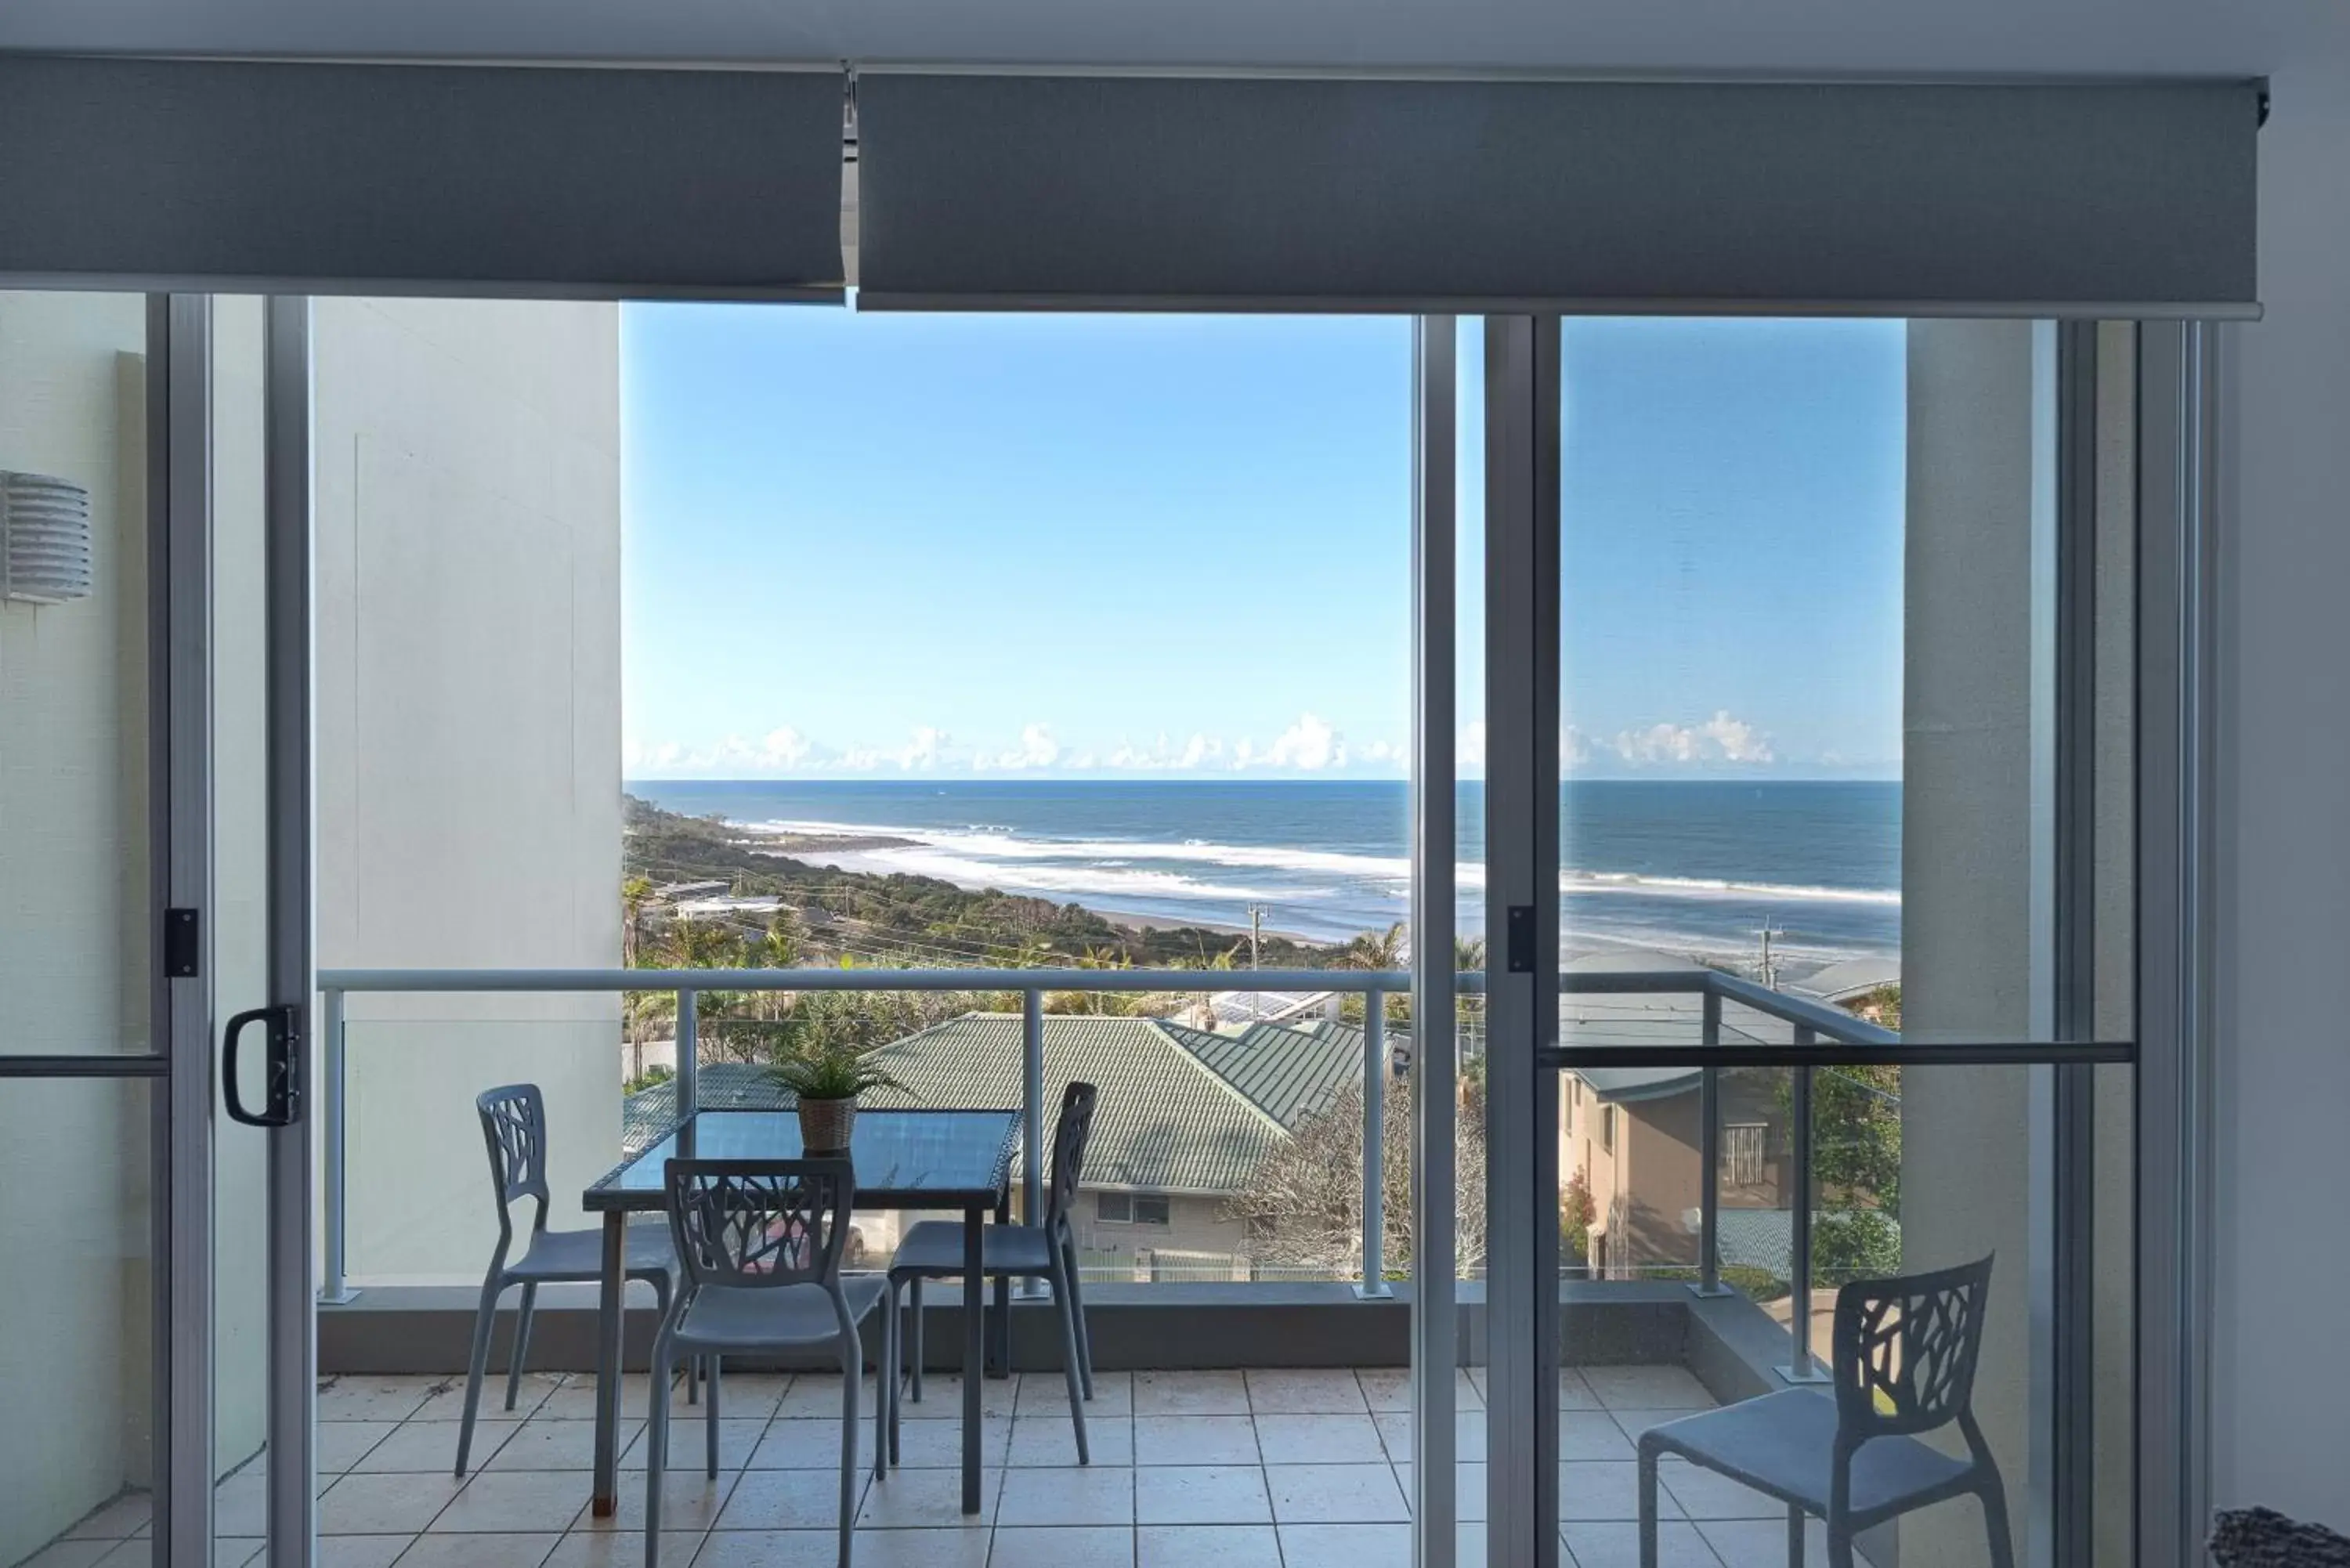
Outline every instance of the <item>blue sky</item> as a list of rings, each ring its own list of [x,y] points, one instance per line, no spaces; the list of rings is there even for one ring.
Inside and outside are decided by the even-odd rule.
[[[1409,325],[1398,318],[858,315],[827,308],[657,305],[623,313],[626,765],[629,777],[1400,777],[1409,730]],[[1571,322],[1565,329],[1564,671],[1573,764],[1584,774],[1640,776],[1892,776],[1899,761],[1903,355],[1899,323]],[[1479,355],[1463,334],[1461,644],[1463,720],[1482,703]],[[1472,721],[1456,739],[1473,772],[1482,737]]]

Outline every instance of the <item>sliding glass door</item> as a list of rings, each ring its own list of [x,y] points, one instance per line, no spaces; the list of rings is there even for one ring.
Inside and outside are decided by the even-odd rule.
[[[2125,1562],[2130,1557],[2137,972],[2143,824],[2138,823],[2138,333],[2133,326],[2022,322],[1503,318],[1486,324],[1485,698],[1488,1151],[1492,1222],[1488,1526],[1493,1563],[1776,1563],[1814,1553],[1878,1563]]]

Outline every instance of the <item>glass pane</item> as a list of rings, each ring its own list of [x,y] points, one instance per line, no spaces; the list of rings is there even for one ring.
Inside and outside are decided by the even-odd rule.
[[[151,1050],[147,617],[146,302],[137,295],[0,292],[0,1053],[113,1055]]]
[[[0,1345],[0,1565],[144,1562],[152,1504],[155,1405],[152,1272],[154,1082],[147,1080],[10,1080],[0,1084],[0,1254],[12,1260],[17,1274]]]

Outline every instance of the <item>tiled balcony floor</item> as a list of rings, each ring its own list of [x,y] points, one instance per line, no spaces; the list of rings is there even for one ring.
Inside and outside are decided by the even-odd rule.
[[[1052,1373],[984,1386],[985,1509],[969,1521],[959,1512],[959,1384],[951,1376],[929,1379],[922,1404],[905,1406],[901,1467],[878,1484],[869,1480],[871,1383],[860,1406],[861,1495],[857,1560],[861,1568],[1400,1568],[1409,1563],[1409,1422],[1402,1370],[1103,1374],[1087,1413],[1094,1464],[1076,1468],[1063,1382]],[[471,1478],[452,1477],[463,1378],[348,1376],[323,1381],[318,1395],[321,1568],[632,1568],[642,1562],[644,1379],[631,1376],[624,1394],[620,1515],[601,1522],[588,1516],[593,1380],[549,1376],[527,1379],[515,1412],[502,1409],[503,1380],[486,1386]],[[724,1380],[720,1476],[705,1479],[702,1412],[672,1393],[672,1464],[665,1481],[663,1564],[682,1568],[796,1568],[834,1563],[840,1386],[837,1377],[736,1375]],[[1562,1536],[1575,1568],[1631,1568],[1637,1563],[1635,1435],[1648,1424],[1712,1404],[1697,1380],[1677,1366],[1621,1366],[1567,1371],[1561,1384]],[[1787,1558],[1783,1511],[1760,1494],[1668,1461],[1661,1499],[1664,1568],[1782,1568]],[[95,1515],[26,1568],[125,1568],[148,1561],[144,1508],[133,1498]],[[1481,1372],[1461,1375],[1459,1489],[1462,1563],[1482,1563],[1485,1470]],[[252,1466],[221,1485],[218,1520],[224,1536],[260,1530],[263,1480]],[[220,1568],[239,1568],[249,1555],[229,1551]]]

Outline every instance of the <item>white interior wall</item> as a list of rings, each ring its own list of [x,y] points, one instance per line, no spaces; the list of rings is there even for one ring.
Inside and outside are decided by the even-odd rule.
[[[91,596],[62,606],[0,602],[0,1052],[83,1054],[148,1049],[144,891],[146,873],[143,410],[144,301],[134,296],[0,294],[0,468],[57,474],[91,491],[95,559]],[[12,1272],[0,1348],[0,1563],[16,1563],[97,1504],[148,1477],[150,1419],[149,1087],[137,1082],[11,1082],[0,1095],[0,1252]]]
[[[317,564],[318,954],[322,967],[606,967],[619,960],[619,421],[618,306],[605,305],[322,299],[314,319]],[[581,1224],[577,1194],[619,1158],[617,997],[354,997],[348,1033],[348,1257],[354,1279],[477,1280],[495,1235],[473,1096],[521,1078],[540,1084],[548,1102],[556,1224]]]

